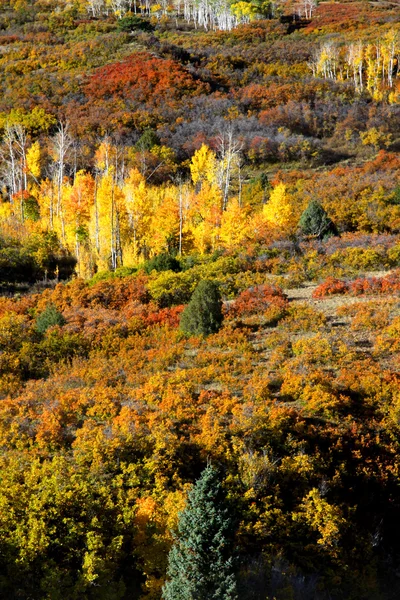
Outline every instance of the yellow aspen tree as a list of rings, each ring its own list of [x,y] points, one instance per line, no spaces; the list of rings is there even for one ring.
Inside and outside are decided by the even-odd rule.
[[[90,213],[93,203],[95,187],[95,182],[91,174],[82,170],[77,172],[73,185],[66,191],[64,204],[65,206],[66,238],[69,248],[74,250],[77,261],[77,271],[80,276],[85,276],[90,271],[89,248],[89,229]]]
[[[206,181],[210,184],[216,183],[217,173],[217,159],[215,154],[207,145],[203,144],[200,149],[195,152],[192,158],[190,165],[191,178],[197,190],[201,187],[202,183]]]
[[[233,249],[237,247],[247,239],[251,234],[248,228],[248,219],[250,211],[248,204],[245,208],[241,207],[237,199],[232,199],[228,205],[227,209],[222,213],[221,226],[219,236],[221,243],[228,249]]]
[[[196,151],[191,161],[190,168],[192,181],[195,187],[195,194],[192,196],[188,213],[188,219],[187,230],[193,238],[194,247],[201,253],[214,249],[219,236],[223,199],[221,188],[218,184],[218,161],[214,152],[207,146],[203,144],[200,149]]]
[[[102,141],[97,149],[95,153],[95,165],[97,169],[103,173],[108,173],[109,169],[115,162],[115,156],[116,152],[115,148],[112,144],[110,139],[107,135]]]
[[[0,201],[0,231],[2,235],[6,237],[8,233],[12,235],[14,229],[14,225],[19,224],[13,213],[13,208],[11,204],[7,202]]]
[[[295,229],[297,223],[292,204],[288,196],[285,183],[280,183],[274,187],[270,195],[270,199],[263,209],[263,214],[266,221],[270,226],[286,234],[292,233]]]
[[[54,228],[55,205],[57,200],[54,181],[46,178],[41,181],[38,189],[38,193],[37,197],[40,211],[40,221],[43,229],[53,230]]]
[[[121,237],[121,221],[124,217],[123,213],[124,207],[124,195],[114,180],[113,168],[111,166],[109,171],[100,178],[96,195],[96,201],[92,209],[90,229],[91,233],[97,240],[96,256],[99,270],[105,270],[110,269],[114,270],[117,266],[121,266],[123,262],[123,255]]]
[[[390,29],[384,37],[383,46],[386,73],[387,79],[387,84],[389,88],[393,88],[394,78],[394,74],[398,65],[398,57],[400,50],[400,33],[394,29]]]
[[[26,164],[28,175],[31,175],[35,180],[39,179],[41,172],[40,159],[41,161],[41,152],[40,145],[39,141],[35,141],[28,149],[26,153]]]
[[[219,231],[222,213],[222,196],[221,191],[217,185],[212,185],[207,182],[204,182],[199,192],[193,196],[189,212],[190,230],[194,240],[194,247],[202,254],[215,249],[216,243],[219,237]]]
[[[123,189],[124,200],[127,219],[127,225],[129,232],[129,242],[123,252],[129,256],[129,261],[133,264],[139,260],[141,256],[145,258],[149,251],[147,245],[149,238],[150,225],[153,213],[152,200],[144,178],[137,169],[131,169],[128,177],[124,184]]]
[[[58,221],[61,227],[61,239],[64,244],[65,240],[65,226],[63,200],[63,189],[65,182],[65,169],[66,161],[70,153],[73,144],[73,140],[70,134],[69,126],[68,122],[64,123],[60,122],[56,133],[52,140],[52,152],[56,170],[57,196],[57,201],[56,210]]]
[[[55,193],[53,197],[52,204],[53,213],[52,218],[52,229],[56,232],[58,237],[62,242],[62,243],[67,245],[66,232],[65,208],[64,203],[65,199],[68,195],[71,187],[68,181],[65,178],[61,187],[58,182],[54,182],[53,188]]]
[[[157,200],[154,209],[150,225],[150,236],[152,247],[152,253],[157,254],[167,251],[171,251],[174,246],[176,250],[178,249],[179,229],[179,190],[174,186],[169,186],[162,189],[157,190]]]

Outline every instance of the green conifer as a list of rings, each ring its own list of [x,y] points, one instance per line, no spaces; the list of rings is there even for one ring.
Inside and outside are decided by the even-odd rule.
[[[230,537],[232,533],[232,522],[224,505],[224,500],[217,472],[209,465],[204,471],[188,495],[187,505],[180,515],[177,534],[169,556],[167,575],[168,580],[164,586],[162,596],[164,600],[234,600],[238,598],[231,554]]]
[[[57,309],[53,304],[48,304],[43,312],[39,314],[36,320],[36,330],[40,333],[44,334],[49,328],[56,325],[61,326],[65,324],[65,319],[61,313]]]
[[[314,236],[320,239],[328,235],[336,235],[337,233],[336,228],[326,212],[319,202],[315,200],[311,200],[306,208],[300,217],[299,226],[303,234],[307,235]]]
[[[213,281],[203,280],[198,285],[194,292],[188,305],[182,314],[180,322],[180,328],[185,333],[193,335],[206,335],[217,332],[221,326],[223,320],[222,309],[222,301],[218,286]]]

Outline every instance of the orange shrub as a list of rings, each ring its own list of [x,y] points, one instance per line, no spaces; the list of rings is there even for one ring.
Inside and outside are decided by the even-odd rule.
[[[349,285],[345,282],[341,280],[337,279],[333,277],[329,277],[314,290],[312,294],[313,298],[324,298],[328,296],[339,294],[344,294],[348,293],[349,289]]]
[[[389,322],[390,306],[393,302],[386,299],[380,301],[358,302],[349,306],[343,306],[338,308],[337,312],[338,316],[348,316],[352,317],[351,326],[352,330],[360,330],[364,329],[369,330],[379,330],[388,326]]]
[[[273,306],[281,309],[285,309],[288,306],[287,297],[280,288],[268,285],[261,285],[252,287],[242,292],[232,304],[228,307],[227,312],[228,317],[237,317],[248,316],[259,313],[266,312]]]
[[[352,282],[350,286],[351,293],[355,295],[369,294],[370,295],[378,294],[397,293],[400,291],[400,275],[398,271],[396,271],[381,278],[374,277],[368,278],[359,278]]]
[[[326,318],[324,314],[305,303],[297,303],[291,305],[288,311],[288,314],[282,322],[281,325],[285,330],[292,332],[305,332],[312,331],[316,332],[323,328],[326,323]]]

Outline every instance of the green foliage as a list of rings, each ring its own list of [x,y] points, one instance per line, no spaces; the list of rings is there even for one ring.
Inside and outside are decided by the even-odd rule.
[[[34,257],[27,249],[20,246],[20,244],[15,244],[4,247],[0,247],[0,281],[17,283],[18,282],[28,282],[33,283],[36,279],[38,275],[38,269]]]
[[[203,472],[200,478],[189,493],[186,507],[180,515],[177,534],[175,538],[175,542],[170,552],[167,574],[168,580],[163,589],[163,600],[197,600],[209,598],[215,600],[234,600],[238,599],[232,561],[230,539],[233,533],[232,523],[224,506],[221,486],[218,479],[218,475],[213,467],[208,466]]]
[[[79,243],[84,243],[88,241],[89,237],[89,232],[87,226],[81,225],[76,229],[76,236]]]
[[[160,273],[154,280],[150,281],[148,286],[151,296],[161,308],[169,307],[175,304],[180,304],[189,302],[192,294],[200,278],[198,273],[195,272],[195,269],[191,269],[181,273],[175,273],[168,271]]]
[[[303,234],[317,237],[319,239],[329,235],[333,235],[337,234],[336,228],[320,203],[312,199],[300,217],[299,226]]]
[[[182,314],[180,322],[180,328],[185,333],[195,335],[206,335],[217,332],[221,326],[223,320],[222,309],[222,301],[218,286],[213,281],[203,280],[197,286],[188,305]]]
[[[181,266],[178,260],[169,254],[165,253],[162,253],[149,260],[145,263],[145,269],[146,273],[150,274],[154,270],[158,272],[169,271],[177,272],[181,271]]]
[[[136,274],[138,270],[136,267],[119,267],[114,271],[100,271],[95,274],[89,281],[89,285],[94,285],[101,281],[109,281],[115,279],[123,278],[132,276]]]
[[[30,196],[24,200],[23,210],[24,212],[24,218],[27,220],[33,221],[35,222],[39,220],[40,216],[40,211],[38,203],[36,199]]]
[[[38,332],[44,334],[50,327],[57,326],[61,326],[65,324],[65,319],[61,313],[57,309],[53,304],[48,304],[45,310],[37,316],[36,321],[36,328]]]
[[[396,205],[396,206],[400,205],[400,185],[393,190],[393,191],[388,198],[388,203],[392,205]]]
[[[142,151],[145,150],[151,150],[155,146],[160,146],[160,140],[158,136],[154,130],[147,128],[143,133],[139,139],[136,145],[137,148]]]
[[[153,31],[154,27],[148,20],[133,14],[128,14],[118,20],[117,26],[118,30],[124,32],[129,32],[137,30],[144,31]]]

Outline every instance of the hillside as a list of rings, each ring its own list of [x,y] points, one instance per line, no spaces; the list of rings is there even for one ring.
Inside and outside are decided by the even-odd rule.
[[[227,2],[131,3],[126,0],[65,3],[15,0],[0,5],[0,292],[0,597],[14,600],[162,600],[162,592],[182,510],[196,495],[208,464],[219,482],[230,529],[219,550],[231,553],[232,592],[208,590],[206,596],[218,600],[395,600],[399,597],[400,449],[400,5],[396,2]],[[214,334],[196,335],[182,316],[199,284],[221,298],[223,322]],[[173,600],[206,600],[205,593],[185,593]],[[206,304],[199,294],[195,318],[202,317]]]

